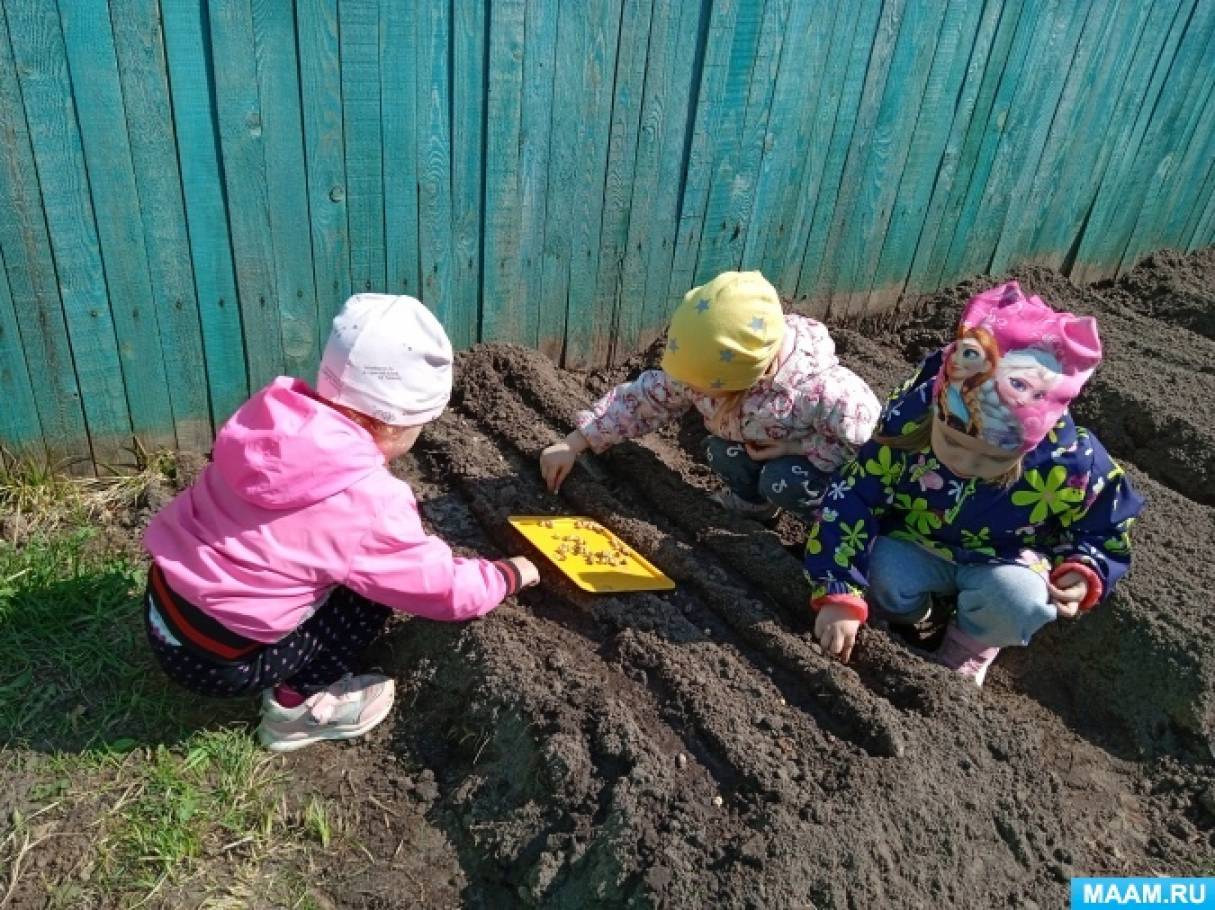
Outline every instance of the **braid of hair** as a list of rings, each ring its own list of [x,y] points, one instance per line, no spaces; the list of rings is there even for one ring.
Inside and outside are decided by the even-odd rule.
[[[971,384],[969,381],[963,384],[961,394],[969,414],[969,421],[967,429],[968,433],[977,434],[982,430],[983,423],[982,414],[982,382]]]

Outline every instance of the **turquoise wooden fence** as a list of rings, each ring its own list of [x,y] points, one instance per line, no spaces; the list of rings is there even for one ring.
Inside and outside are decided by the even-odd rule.
[[[653,337],[684,290],[725,268],[761,268],[785,294],[805,296],[831,319],[895,305],[901,296],[1027,262],[1060,268],[1081,281],[1118,275],[1156,247],[1191,249],[1215,243],[1215,0],[400,0],[2,0],[0,21],[0,439],[9,450],[114,464],[128,445],[206,447],[212,431],[250,392],[280,372],[312,376],[331,315],[352,290],[418,294],[440,316],[458,346],[492,338],[535,346],[576,367],[610,362]]]

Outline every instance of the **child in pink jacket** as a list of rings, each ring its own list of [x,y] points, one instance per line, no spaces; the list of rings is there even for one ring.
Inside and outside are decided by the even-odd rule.
[[[541,454],[541,473],[554,492],[573,468],[579,454],[588,448],[598,453],[622,441],[652,432],[694,408],[704,417],[709,434],[705,446],[707,460],[727,486],[714,497],[723,507],[761,521],[773,519],[780,507],[811,521],[829,476],[867,443],[881,413],[877,397],[861,378],[841,364],[825,325],[808,317],[784,314],[775,288],[758,272],[724,272],[708,283],[689,291],[671,319],[661,370],[644,371],[635,381],[615,387],[589,410],[577,415],[577,429]]]
[[[390,473],[386,463],[410,450],[426,423],[440,416],[451,394],[452,348],[442,326],[418,300],[405,296],[362,294],[349,299],[333,323],[315,391],[299,380],[279,376],[242,406],[223,427],[214,444],[211,461],[194,484],[154,517],[143,541],[152,558],[146,603],[149,642],[166,674],[190,690],[211,697],[263,692],[258,739],[272,751],[290,751],[320,740],[355,738],[387,717],[395,695],[392,679],[376,675],[351,675],[362,652],[381,631],[394,610],[442,621],[470,620],[487,613],[515,591],[538,581],[537,569],[522,556],[499,562],[455,557],[446,542],[425,533],[411,487]]]

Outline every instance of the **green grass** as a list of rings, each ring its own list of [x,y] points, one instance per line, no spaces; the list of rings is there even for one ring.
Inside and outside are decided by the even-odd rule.
[[[142,568],[127,558],[89,550],[90,532],[77,532],[63,536],[35,538],[21,545],[0,543],[0,665],[22,669],[0,687],[0,728],[9,742],[38,750],[127,749],[148,738],[179,734],[183,728],[183,708],[189,704],[156,672],[143,638],[141,603]]]
[[[79,529],[0,543],[0,666],[13,671],[0,676],[0,773],[14,790],[15,808],[0,823],[0,905],[22,885],[51,907],[198,905],[198,894],[206,895],[205,906],[310,906],[309,877],[301,872],[312,852],[330,849],[344,834],[326,803],[293,781],[285,761],[259,749],[246,724],[255,716],[250,700],[215,701],[197,698],[176,687],[159,670],[143,637],[142,598],[144,567],[127,555],[105,549],[94,532]],[[31,872],[36,852],[57,851],[62,862]]]

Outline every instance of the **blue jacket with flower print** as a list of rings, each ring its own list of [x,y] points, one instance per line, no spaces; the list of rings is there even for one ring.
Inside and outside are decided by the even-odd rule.
[[[828,484],[818,521],[809,530],[804,566],[816,598],[829,594],[862,594],[867,585],[868,554],[875,538],[884,535],[916,543],[946,560],[967,563],[1018,563],[1045,573],[1062,562],[1080,562],[1095,570],[1103,581],[1102,600],[1108,596],[1131,562],[1128,529],[1145,502],[1093,434],[1075,425],[1068,412],[1040,444],[1024,456],[1022,478],[1009,487],[956,476],[936,460],[929,445],[916,452],[894,449],[873,439],[861,448],[856,459],[836,472]],[[900,435],[931,416],[932,388],[941,365],[941,351],[926,358],[917,375],[892,395],[884,410],[877,435]]]

